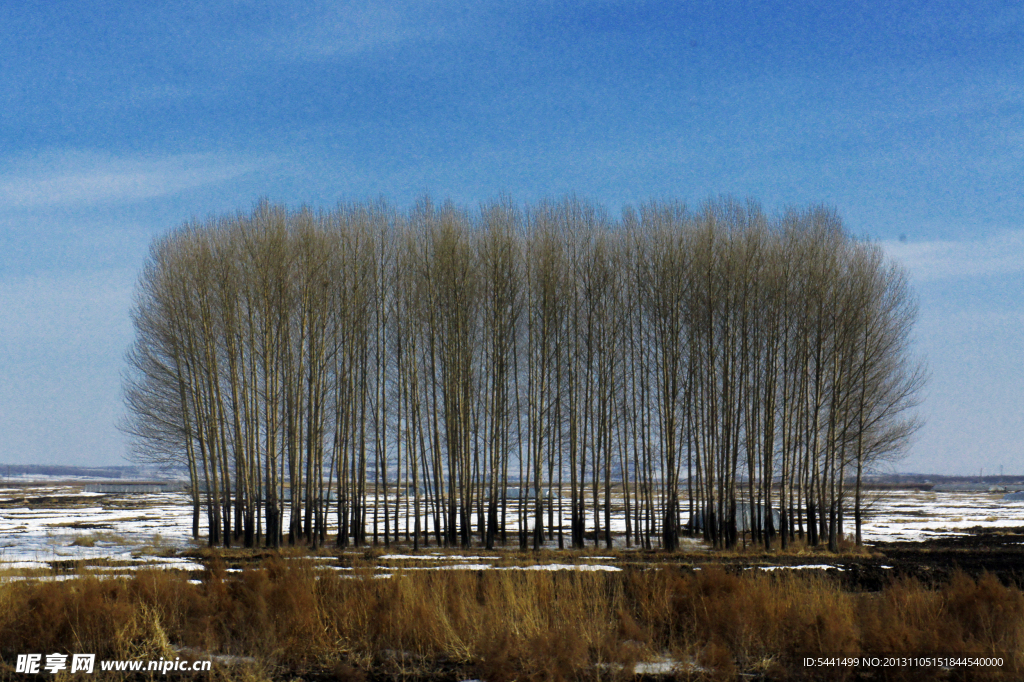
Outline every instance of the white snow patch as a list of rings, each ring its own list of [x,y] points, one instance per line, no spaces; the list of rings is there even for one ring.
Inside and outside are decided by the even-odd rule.
[[[446,555],[433,553],[429,555],[386,554],[388,555],[382,555],[377,559],[386,561],[399,560],[441,561],[451,560],[455,561],[478,560],[487,560],[491,561],[496,560],[496,557],[453,555]]]
[[[749,567],[745,570],[757,569],[765,571],[786,570],[814,569],[823,570],[833,569],[839,571],[846,571],[847,569],[838,566],[823,564],[808,564],[804,565],[774,566],[765,566]]]
[[[668,675],[679,670],[680,666],[678,661],[667,657],[663,657],[651,661],[639,662],[634,665],[633,671],[634,675]]]
[[[510,570],[544,570],[551,571],[564,570],[587,571],[599,571],[620,572],[623,570],[618,567],[598,565],[582,565],[560,564],[550,564],[546,565],[536,565],[521,567],[506,567]]]
[[[0,560],[0,569],[46,569],[50,568],[50,564],[48,562],[36,561],[4,561]]]
[[[453,564],[451,565],[424,566],[408,567],[400,570],[417,571],[452,570],[488,570],[494,568],[491,564]]]

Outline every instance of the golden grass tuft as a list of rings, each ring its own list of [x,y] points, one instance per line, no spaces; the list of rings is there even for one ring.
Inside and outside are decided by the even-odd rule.
[[[249,661],[215,663],[215,680],[290,679],[307,673],[343,679],[464,675],[489,680],[631,679],[634,664],[667,656],[689,668],[691,678],[733,679],[740,673],[767,679],[803,679],[803,656],[848,655],[1005,654],[1024,650],[1024,594],[988,575],[977,579],[958,573],[949,584],[935,590],[912,580],[897,580],[880,593],[848,593],[827,575],[801,572],[731,572],[713,564],[695,572],[684,567],[626,570],[618,573],[559,571],[395,571],[391,578],[374,577],[370,568],[338,572],[301,558],[271,556],[257,567],[230,574],[215,555],[200,585],[193,584],[180,572],[152,570],[127,578],[101,580],[89,576],[63,582],[0,583],[0,655],[9,663],[18,652],[96,653],[99,658],[172,659],[182,651],[252,657]],[[1018,679],[1022,670],[1014,658],[1001,670],[972,671],[980,679]],[[925,679],[935,671],[915,669],[905,679]],[[887,679],[901,679],[901,671],[889,671]],[[853,672],[836,670],[837,680]]]
[[[129,544],[127,539],[123,536],[110,531],[98,530],[91,533],[78,535],[70,544],[73,546],[88,547],[94,547],[97,542],[103,542],[111,544],[122,545]]]

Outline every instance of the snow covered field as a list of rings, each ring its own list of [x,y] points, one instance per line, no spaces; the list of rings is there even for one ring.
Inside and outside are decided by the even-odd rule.
[[[77,483],[45,483],[0,487],[0,575],[64,572],[78,570],[85,566],[95,573],[125,573],[142,567],[202,570],[201,565],[179,555],[191,547],[191,509],[187,496],[181,493],[109,494],[87,492]],[[1003,527],[1024,526],[1024,502],[1002,502],[1002,493],[958,492],[925,492],[911,490],[867,493],[867,519],[864,526],[864,542],[917,541],[959,533],[970,527]],[[431,567],[470,570],[505,568],[492,565],[496,556],[440,554],[427,550],[415,556],[397,552],[379,557],[382,571],[400,563],[405,571]],[[530,570],[615,570],[611,557],[586,557],[588,564],[552,564]],[[611,517],[616,548],[624,548],[625,519],[621,509]],[[515,533],[516,520],[514,513],[508,517],[510,533]],[[847,514],[847,532],[852,530],[852,511]]]
[[[185,495],[177,493],[137,494],[115,495],[85,492],[80,485],[43,483],[35,486],[0,487],[0,573],[6,569],[51,569],[63,562],[85,561],[91,564],[105,564],[110,570],[125,571],[140,567],[202,569],[200,564],[173,556],[189,544],[191,532],[191,508]]]
[[[1024,501],[1003,501],[1003,492],[939,492],[908,490],[881,493],[868,492],[869,512],[862,531],[864,542],[895,541],[921,541],[936,537],[963,534],[966,529],[976,527],[991,528],[1024,526]],[[848,525],[852,524],[852,511],[847,515]]]

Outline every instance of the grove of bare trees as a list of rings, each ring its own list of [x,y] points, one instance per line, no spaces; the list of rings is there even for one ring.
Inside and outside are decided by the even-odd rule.
[[[139,282],[132,315],[136,330],[124,382],[127,416],[122,424],[137,456],[187,468],[193,505],[193,535],[199,538],[204,515],[208,543],[278,546],[287,543],[454,545],[611,546],[613,529],[630,546],[676,548],[683,533],[699,533],[718,548],[748,541],[786,546],[797,538],[835,550],[851,524],[859,544],[864,472],[900,454],[919,425],[914,413],[926,375],[910,348],[916,305],[904,273],[874,245],[851,237],[834,210],[816,206],[768,216],[755,202],[709,201],[694,211],[674,202],[651,202],[613,219],[595,203],[569,198],[523,207],[501,198],[473,211],[424,199],[407,211],[379,202],[340,205],[332,211],[290,210],[262,201],[251,212],[186,223],[154,243]]]

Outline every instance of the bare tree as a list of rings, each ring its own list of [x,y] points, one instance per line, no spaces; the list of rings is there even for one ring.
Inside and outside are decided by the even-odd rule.
[[[570,197],[521,209],[503,197],[474,212],[424,199],[407,212],[382,202],[342,204],[330,212],[294,211],[261,200],[250,213],[189,222],[155,242],[139,281],[132,316],[137,331],[123,382],[128,415],[121,424],[137,457],[180,465],[189,472],[195,537],[205,509],[208,543],[280,546],[282,542],[324,544],[334,502],[338,545],[411,539],[414,546],[479,542],[492,549],[514,522],[522,547],[564,542],[563,493],[567,492],[570,545],[612,544],[613,502],[622,501],[627,543],[676,549],[682,528],[699,529],[716,548],[750,541],[787,546],[797,536],[838,549],[851,484],[857,542],[861,530],[863,473],[902,452],[920,424],[914,412],[927,374],[910,347],[916,307],[904,273],[874,246],[850,238],[834,210],[814,205],[769,218],[754,201],[709,200],[695,212],[676,202],[650,202],[612,222],[600,205]]]

